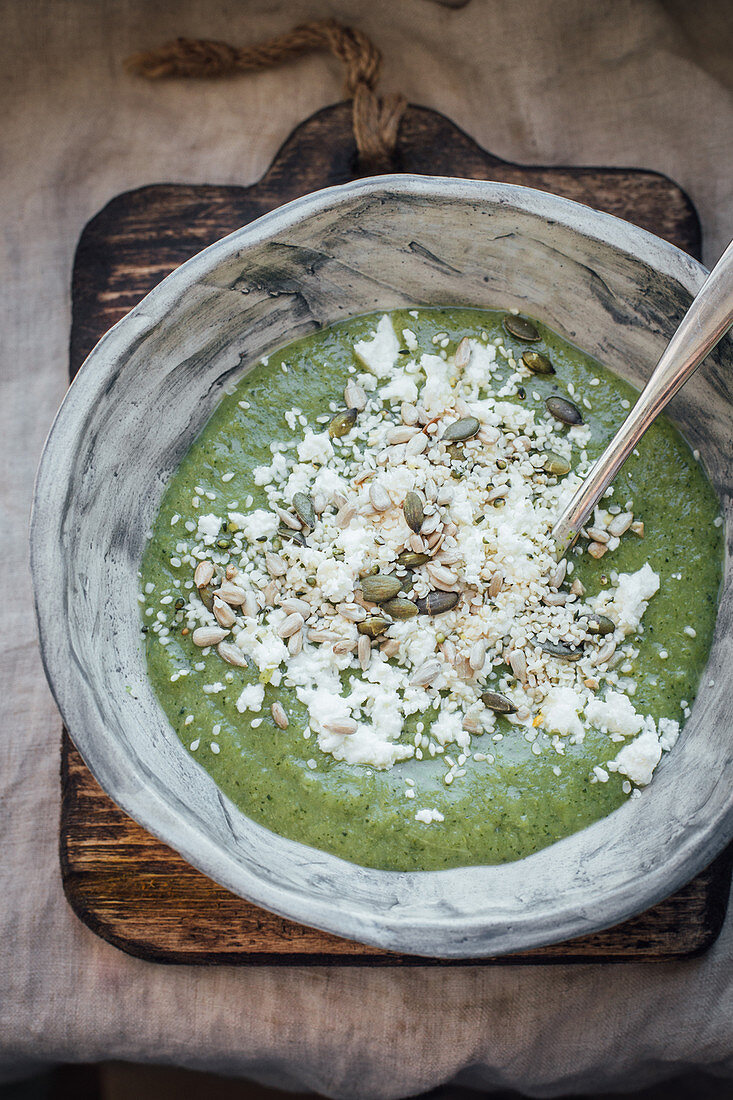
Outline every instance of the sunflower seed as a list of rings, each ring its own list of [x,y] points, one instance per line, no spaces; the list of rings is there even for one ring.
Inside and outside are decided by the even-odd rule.
[[[350,503],[345,503],[336,514],[334,518],[335,525],[342,529],[347,528],[356,514],[356,507]]]
[[[219,627],[208,626],[195,629],[192,635],[192,640],[195,645],[201,648],[205,648],[219,643],[229,634],[229,630]]]
[[[609,540],[609,533],[604,529],[596,527],[588,527],[586,529],[589,540],[606,544]]]
[[[481,695],[482,702],[490,709],[498,713],[505,714],[513,714],[517,712],[517,708],[509,698],[499,693],[491,691],[487,691]]]
[[[591,658],[591,665],[597,667],[605,664],[614,656],[616,649],[616,642],[612,640],[603,645]]]
[[[358,412],[365,410],[367,402],[366,394],[362,387],[352,379],[349,379],[344,391],[344,400],[348,409],[354,409]]]
[[[550,587],[557,589],[559,589],[565,578],[567,570],[567,559],[563,558],[558,564],[555,570],[549,580]]]
[[[405,446],[405,457],[415,457],[423,453],[428,448],[428,437],[424,432],[419,432],[409,440]]]
[[[357,641],[353,639],[345,639],[334,644],[332,650],[335,655],[344,655],[352,652],[357,649]]]
[[[481,426],[479,420],[471,415],[460,419],[449,425],[444,431],[441,438],[444,443],[453,443],[464,442],[474,437],[479,431]]]
[[[291,656],[296,656],[301,652],[303,644],[303,634],[302,631],[291,636],[287,641],[288,650]]]
[[[202,561],[197,566],[194,573],[194,582],[197,588],[205,587],[210,583],[214,576],[214,567],[212,563],[208,561]]]
[[[284,525],[294,531],[300,531],[301,527],[301,523],[300,519],[275,505],[274,510]]]
[[[305,619],[310,615],[311,611],[310,605],[304,600],[294,597],[290,597],[281,601],[281,607],[289,614],[297,612]]]
[[[366,610],[353,602],[349,604],[342,604],[338,605],[337,609],[342,616],[349,621],[355,623],[362,621],[366,618]]]
[[[506,331],[511,335],[521,340],[528,342],[538,341],[540,338],[540,334],[536,328],[529,320],[522,316],[511,314],[507,314],[503,319],[503,325]]]
[[[603,542],[593,541],[588,544],[588,552],[594,559],[599,559],[607,552],[608,548]]]
[[[247,594],[245,590],[239,586],[235,585],[230,582],[223,582],[213,595],[222,601],[232,606],[241,606],[244,602]]]
[[[396,656],[400,648],[399,640],[390,638],[384,641],[380,646],[380,652],[389,658]]]
[[[613,517],[609,522],[607,526],[608,531],[611,536],[620,538],[631,527],[634,517],[632,512],[624,512]]]
[[[548,592],[543,594],[542,599],[543,604],[550,607],[558,606],[564,606],[567,600],[567,594],[560,592]]]
[[[323,723],[324,729],[335,734],[347,736],[355,733],[357,729],[357,723],[353,719],[347,718]]]
[[[424,553],[426,549],[426,544],[424,539],[420,535],[414,534],[410,536],[409,545],[411,550],[416,553]]]
[[[464,337],[457,346],[454,358],[455,367],[459,370],[463,370],[469,363],[471,352],[470,342],[468,337]]]
[[[520,682],[525,683],[527,676],[527,672],[526,659],[524,654],[521,650],[513,649],[508,655],[508,663],[515,676]]]
[[[630,524],[630,530],[640,538],[644,538],[645,529],[643,521],[635,521]]]
[[[271,705],[271,712],[273,720],[278,727],[284,730],[288,728],[289,722],[287,715],[282,705],[279,701],[277,701]]]
[[[443,585],[455,585],[458,581],[458,576],[454,571],[445,566],[433,561],[429,561],[426,566],[426,571],[434,582]]]
[[[504,581],[504,575],[499,571],[495,571],[492,575],[488,587],[488,594],[491,599],[495,599],[502,589]]]
[[[403,402],[400,411],[402,420],[405,425],[412,426],[417,424],[418,418],[418,411],[414,404]]]
[[[420,429],[416,427],[404,425],[392,428],[386,435],[385,439],[387,444],[391,446],[405,444],[417,434],[419,433]]]
[[[363,672],[367,670],[371,661],[371,646],[369,637],[365,634],[360,634],[357,647],[357,655],[360,666]]]
[[[559,396],[552,396],[546,399],[545,404],[547,411],[557,420],[567,425],[578,425],[583,423],[583,417],[580,411],[575,404]]]
[[[335,415],[328,426],[328,433],[331,438],[340,438],[348,434],[353,428],[356,422],[357,416],[357,408],[350,408]]]
[[[392,502],[387,490],[377,482],[372,482],[369,488],[369,499],[374,509],[379,512],[387,511],[392,506]]]
[[[236,616],[229,605],[215,596],[212,611],[217,621],[221,627],[227,629],[234,625],[236,621]]]
[[[293,508],[301,522],[309,528],[314,529],[316,518],[314,503],[310,496],[301,492],[297,492],[293,495],[292,502]]]
[[[225,578],[228,580],[232,580],[238,575],[239,571],[237,567],[231,564],[226,567],[225,574]]]
[[[228,663],[234,666],[243,667],[247,667],[247,659],[245,655],[239,647],[229,642],[221,641],[217,647],[217,651],[220,657]]]
[[[253,592],[247,592],[242,605],[243,611],[246,616],[251,618],[255,618],[260,610]]]
[[[580,580],[576,578],[571,584],[570,589],[571,594],[581,597],[585,594],[586,589]]]
[[[337,632],[324,629],[310,629],[308,632],[308,641],[314,644],[322,644],[335,642],[341,640],[341,635]]]
[[[278,594],[278,586],[274,580],[266,585],[262,590],[262,595],[266,606],[274,607],[276,603]]]
[[[445,613],[451,610],[455,607],[459,600],[459,593],[442,591],[432,591],[426,597],[422,597],[416,601],[419,613],[435,616]]]
[[[265,556],[265,562],[268,573],[274,578],[285,575],[288,567],[284,560],[278,555],[270,551],[266,551]]]
[[[303,616],[296,612],[287,616],[280,625],[278,629],[278,633],[281,638],[286,639],[290,637],[301,629],[304,624]]]
[[[436,660],[429,660],[421,666],[414,674],[410,682],[411,686],[420,687],[424,687],[430,684],[440,675],[442,668],[441,663]]]

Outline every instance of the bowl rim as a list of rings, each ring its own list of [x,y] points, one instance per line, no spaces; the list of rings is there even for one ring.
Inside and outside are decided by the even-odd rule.
[[[186,821],[162,795],[143,786],[129,760],[119,751],[111,768],[104,753],[95,753],[95,733],[73,696],[74,656],[65,631],[55,633],[39,591],[48,566],[54,561],[53,531],[57,529],[64,493],[59,487],[58,470],[63,470],[64,436],[80,424],[110,366],[150,324],[163,319],[179,285],[197,282],[235,252],[242,256],[265,241],[323,211],[380,193],[456,202],[477,201],[513,208],[530,215],[545,217],[583,237],[626,252],[696,294],[708,273],[705,267],[672,244],[635,225],[569,199],[524,186],[458,178],[395,174],[374,177],[329,187],[295,199],[218,240],[176,268],[100,338],[76,374],[51,425],[42,453],[35,481],[30,527],[30,560],[42,663],[52,694],[75,744],[98,781],[123,810],[207,875],[240,896],[292,920],[390,950],[448,958],[492,956],[566,940],[616,924],[662,900],[692,878],[733,838],[733,791],[715,821],[690,829],[673,858],[650,868],[632,895],[618,886],[615,895],[604,897],[603,917],[557,904],[551,931],[543,923],[543,915],[517,914],[508,928],[498,929],[492,913],[461,917],[461,935],[457,937],[452,916],[412,917],[408,933],[404,918],[370,914],[365,927],[365,904],[303,896],[299,888],[286,889],[261,880]],[[457,869],[406,874],[446,876],[473,869]],[[415,949],[416,941],[425,943],[425,950]],[[387,876],[404,872],[380,872]]]

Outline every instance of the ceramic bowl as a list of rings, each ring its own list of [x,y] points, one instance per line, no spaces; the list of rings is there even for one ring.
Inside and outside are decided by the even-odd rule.
[[[363,312],[419,304],[517,308],[541,319],[626,378],[641,386],[704,278],[705,269],[673,246],[634,226],[569,201],[522,187],[453,179],[393,176],[332,188],[292,202],[211,246],[171,274],[97,344],[68,392],[48,438],[38,474],[32,525],[32,561],[42,650],[49,681],[74,741],[100,784],[124,810],[218,883],[259,905],[300,922],[386,949],[449,958],[474,957],[522,950],[589,933],[638,913],[692,878],[733,836],[731,578],[728,560],[713,650],[691,718],[648,789],[604,820],[532,856],[508,865],[419,873],[382,872],[354,865],[269,832],[237,810],[178,741],[148,683],[139,627],[138,574],[143,549],[166,484],[227,387],[264,354],[323,325]],[[729,513],[731,373],[732,348],[725,340],[671,407],[672,416],[696,449]]]

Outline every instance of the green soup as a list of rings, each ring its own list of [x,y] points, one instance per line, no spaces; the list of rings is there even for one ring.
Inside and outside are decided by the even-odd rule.
[[[660,755],[670,749],[691,707],[711,642],[722,563],[722,533],[715,494],[684,440],[666,419],[657,420],[621,472],[586,534],[568,556],[568,573],[552,577],[544,539],[562,491],[570,491],[622,421],[636,395],[630,386],[543,326],[472,309],[422,309],[349,319],[288,346],[256,366],[221,403],[170,482],[143,560],[141,600],[149,673],[158,698],[184,746],[244,813],[279,834],[367,866],[398,870],[425,870],[517,860],[600,819],[637,794]],[[565,399],[560,421],[545,404],[552,396]],[[527,525],[534,516],[543,532],[535,538]]]

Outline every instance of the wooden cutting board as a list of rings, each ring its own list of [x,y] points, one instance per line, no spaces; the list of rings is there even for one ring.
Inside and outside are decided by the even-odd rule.
[[[149,960],[182,963],[396,964],[441,965],[441,961],[389,954],[284,920],[239,899],[207,878],[124,814],[99,787],[65,731],[62,739],[60,853],[64,890],[73,910],[95,933],[129,953]],[[355,178],[356,151],[351,128],[351,108],[345,103],[322,110],[298,127],[283,145],[263,178],[251,187],[153,185],[117,196],[86,225],[79,242],[73,271],[70,370],[72,377],[99,338],[172,269],[212,242],[298,195]],[[649,229],[695,256],[700,256],[700,226],[689,198],[666,177],[639,170],[519,166],[498,159],[482,149],[445,117],[424,108],[410,107],[401,122],[397,167],[398,171],[486,179],[536,187],[592,205]],[[577,940],[495,960],[466,960],[470,963],[666,960],[698,954],[714,942],[724,921],[733,863],[733,847],[673,897],[620,926]]]

